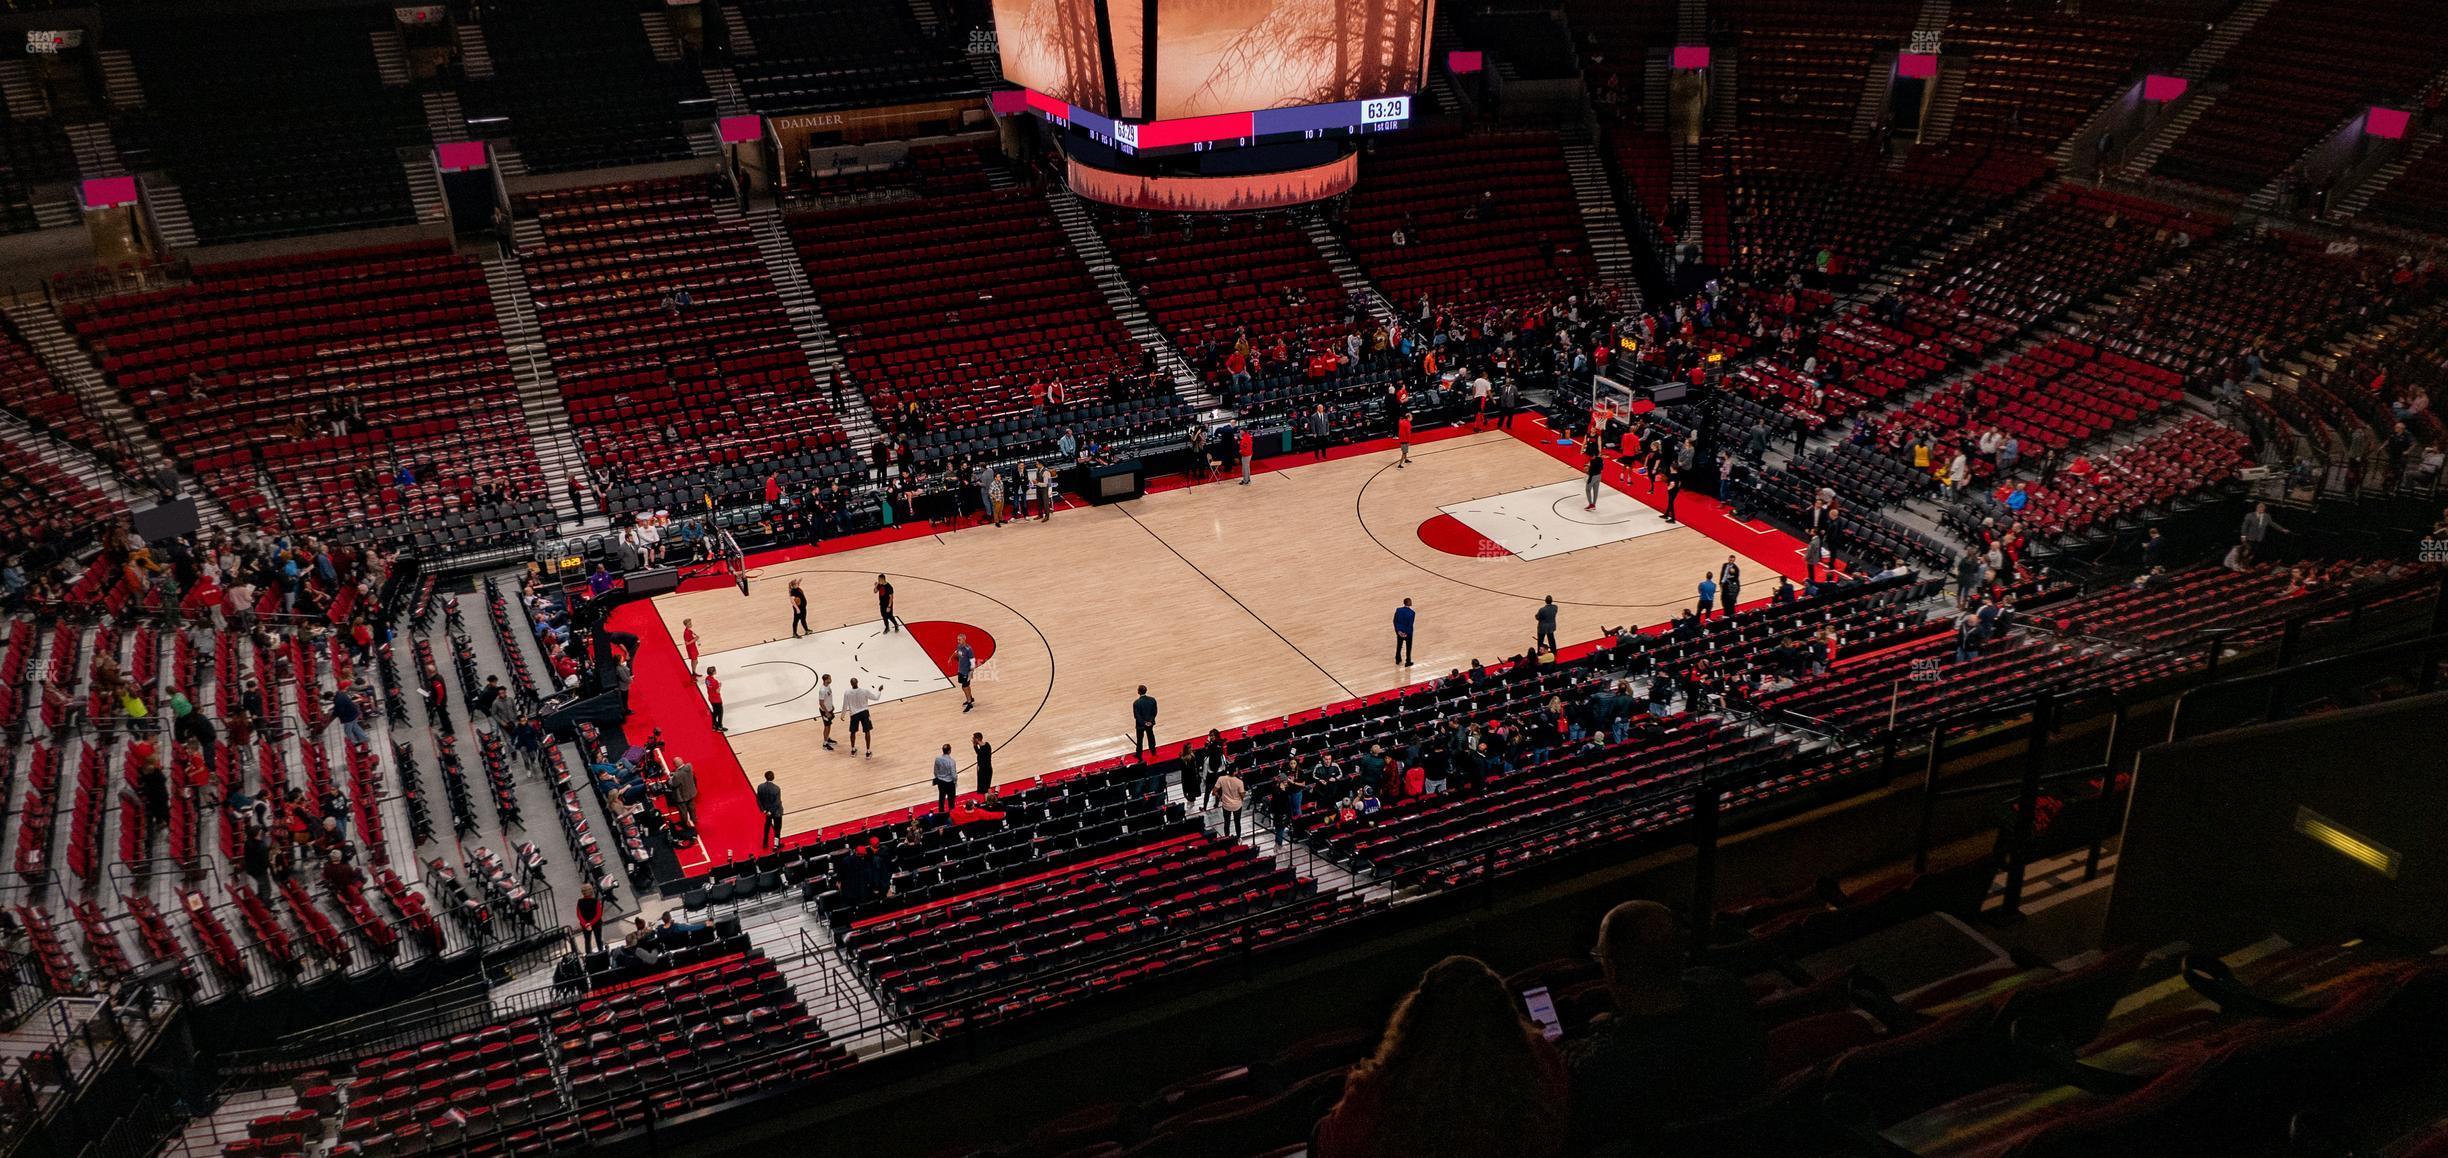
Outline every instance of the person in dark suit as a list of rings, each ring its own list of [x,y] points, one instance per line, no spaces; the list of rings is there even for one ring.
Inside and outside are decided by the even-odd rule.
[[[762,784],[757,785],[756,794],[758,805],[763,818],[762,844],[778,848],[781,837],[781,829],[784,813],[781,790],[775,780],[774,771],[766,770]]]
[[[1719,581],[1720,606],[1723,612],[1730,615],[1738,604],[1742,582],[1741,571],[1735,556],[1729,555],[1720,570]]]
[[[1548,651],[1555,650],[1557,646],[1557,627],[1558,609],[1552,596],[1546,596],[1535,615],[1536,629],[1535,650]]]
[[[1148,692],[1147,685],[1138,685],[1138,696],[1131,704],[1134,723],[1134,753],[1144,764],[1147,751],[1158,746],[1154,728],[1158,713],[1158,703]]]

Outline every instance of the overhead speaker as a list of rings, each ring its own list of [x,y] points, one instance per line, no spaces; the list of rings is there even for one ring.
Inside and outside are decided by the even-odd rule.
[[[630,596],[640,598],[669,593],[676,590],[681,578],[677,569],[670,567],[658,567],[629,572],[626,577],[624,585]]]
[[[200,526],[196,502],[191,498],[174,498],[144,509],[130,511],[133,531],[148,543],[157,543],[195,532]]]

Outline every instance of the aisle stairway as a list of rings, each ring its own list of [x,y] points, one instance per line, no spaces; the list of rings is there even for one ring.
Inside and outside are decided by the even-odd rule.
[[[639,11],[646,40],[655,59],[661,64],[677,64],[683,59],[682,48],[673,33],[669,17],[662,6]]]
[[[144,108],[145,95],[138,79],[132,59],[126,51],[117,49],[105,49],[98,56],[104,81],[106,101],[118,111],[130,111]]]
[[[50,305],[36,298],[5,306],[5,313],[54,380],[74,391],[85,409],[132,446],[134,457],[148,469],[176,464],[168,450],[136,416],[122,397],[108,382],[90,355],[68,332]],[[224,530],[237,530],[238,522],[220,501],[198,486],[188,485],[183,490],[197,500],[199,519],[204,526]]]
[[[1673,200],[1683,205],[1686,211],[1686,220],[1682,236],[1676,240],[1686,245],[1697,246],[1702,245],[1704,232],[1700,192],[1700,159],[1698,145],[1678,141],[1671,146],[1671,192]]]
[[[431,139],[437,143],[461,142],[468,139],[465,115],[455,92],[447,91],[428,91],[420,94],[425,120]]]
[[[385,86],[402,87],[411,83],[411,75],[402,35],[395,29],[386,29],[369,33],[369,40],[381,81]]]
[[[1605,165],[1591,141],[1586,125],[1567,125],[1560,134],[1561,150],[1572,181],[1574,196],[1600,277],[1609,285],[1629,295],[1625,305],[1636,310],[1642,303],[1631,251]]]
[[[1220,399],[1202,383],[1188,363],[1162,334],[1124,275],[1084,206],[1067,188],[1056,187],[1047,194],[1052,213],[1112,309],[1142,349],[1153,354],[1183,399],[1202,412],[1219,407]]]
[[[1868,141],[1879,122],[1886,119],[1896,62],[1894,53],[1883,51],[1875,53],[1867,69],[1847,138],[1855,142]]]
[[[483,263],[487,285],[510,357],[522,409],[539,464],[549,486],[557,491],[570,478],[582,476],[583,459],[573,436],[571,423],[537,320],[530,289],[520,262],[497,256]],[[521,253],[541,246],[542,234],[532,218],[522,218],[513,227]]]
[[[2130,174],[2144,174],[2216,100],[2215,95],[2204,91],[2204,81],[2274,4],[2276,0],[2245,0],[2190,52],[2174,74],[2187,80],[2192,86],[2172,116],[2144,132],[2139,139],[2128,143],[2116,164]],[[2098,134],[2097,122],[2123,102],[2123,91],[2110,97],[2106,109],[2061,146],[2054,157],[2061,168],[2068,168]]]
[[[1924,144],[1936,144],[1948,140],[1961,105],[1961,100],[1969,75],[1969,60],[1960,57],[1942,58],[1935,90],[1924,112],[1919,140]]]
[[[2366,179],[2338,198],[2332,207],[2332,214],[2340,220],[2352,220],[2358,216],[2405,172],[2440,142],[2444,133],[2438,128],[2430,128],[2417,134],[2388,162],[2377,169]]]
[[[181,191],[165,174],[151,174],[139,178],[140,192],[164,247],[171,250],[191,248],[199,243]]]
[[[66,125],[64,130],[81,179],[123,175],[127,172],[108,123],[94,121]]]
[[[417,222],[421,224],[437,224],[449,220],[438,165],[429,152],[403,151],[401,162],[415,209]]]
[[[133,508],[152,505],[153,495],[130,484],[93,454],[32,425],[7,410],[0,410],[0,441],[10,442],[32,457],[49,462],[88,487],[116,503]]]
[[[1396,320],[1395,310],[1355,262],[1341,238],[1321,215],[1311,210],[1300,217],[1301,228],[1333,272],[1347,294],[1363,302],[1373,318],[1382,325]]]
[[[0,100],[5,100],[9,117],[18,120],[35,120],[48,118],[53,110],[43,90],[34,82],[31,72],[22,59],[0,59]]]
[[[805,267],[788,235],[779,210],[768,205],[744,215],[810,367],[819,383],[829,388],[845,373],[846,359],[806,275]],[[861,389],[840,390],[834,416],[842,425],[853,449],[863,455],[882,433]]]
[[[460,23],[455,26],[462,75],[471,80],[489,80],[494,75],[492,63],[480,24]]]

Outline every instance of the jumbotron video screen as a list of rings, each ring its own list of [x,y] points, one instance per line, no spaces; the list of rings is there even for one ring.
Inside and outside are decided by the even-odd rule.
[[[1105,0],[993,0],[1002,68],[1007,81],[1108,118],[1142,121],[1173,120],[1415,94],[1423,85],[1434,0]]]

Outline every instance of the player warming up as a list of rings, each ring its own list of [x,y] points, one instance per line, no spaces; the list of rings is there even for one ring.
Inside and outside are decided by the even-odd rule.
[[[954,653],[957,680],[963,699],[963,713],[974,710],[975,703],[972,684],[975,667],[975,653],[964,633],[956,637]]]
[[[856,755],[862,732],[867,736],[867,757],[872,758],[874,754],[873,730],[870,710],[877,697],[872,690],[861,688],[856,677],[850,679],[848,688],[842,695],[841,710],[848,714],[849,752]]]
[[[884,631],[891,632],[899,628],[900,622],[895,612],[894,588],[886,576],[879,573],[874,587]]]
[[[836,746],[831,731],[836,713],[836,697],[830,674],[821,674],[818,690],[818,701],[819,717],[822,728],[822,745],[825,750],[834,750]]]

